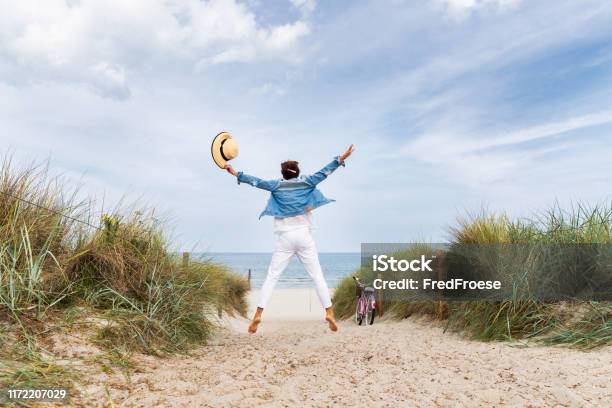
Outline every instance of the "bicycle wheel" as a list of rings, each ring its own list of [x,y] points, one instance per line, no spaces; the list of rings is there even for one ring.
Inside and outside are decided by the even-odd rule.
[[[369,324],[372,325],[373,325],[375,319],[376,313],[376,309],[371,309],[371,315],[369,320]]]
[[[367,302],[366,309],[366,324],[372,325],[374,322],[376,311],[377,310],[372,307],[373,299],[369,297]]]
[[[361,312],[361,308],[362,300],[363,299],[359,298],[356,306],[356,310],[355,314],[356,322],[358,325],[362,325],[363,320],[363,316]]]

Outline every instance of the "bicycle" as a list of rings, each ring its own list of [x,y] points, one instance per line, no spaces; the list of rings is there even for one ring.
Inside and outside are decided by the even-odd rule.
[[[353,277],[357,284],[356,291],[358,298],[355,317],[358,325],[362,325],[365,318],[366,325],[373,325],[376,313],[376,302],[374,294],[374,288],[370,287],[359,281],[358,277]]]

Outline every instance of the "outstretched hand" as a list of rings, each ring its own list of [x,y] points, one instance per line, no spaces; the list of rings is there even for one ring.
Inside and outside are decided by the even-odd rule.
[[[230,164],[225,164],[224,168],[227,172],[236,177],[237,177],[237,173]]]
[[[354,150],[354,146],[352,143],[342,156],[340,156],[340,162],[344,162],[353,152]]]

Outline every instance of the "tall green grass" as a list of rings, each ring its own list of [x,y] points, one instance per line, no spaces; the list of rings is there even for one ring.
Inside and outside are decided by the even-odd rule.
[[[567,344],[582,348],[588,349],[603,346],[612,343],[612,304],[608,303],[593,302],[589,302],[590,309],[576,320],[572,319],[564,324],[559,326],[553,334],[545,338],[545,342],[550,345],[561,344]]]
[[[533,257],[508,257],[502,260],[506,269],[524,271],[524,285],[516,288],[508,300],[498,301],[445,302],[441,304],[431,301],[389,301],[385,306],[387,313],[396,318],[403,318],[413,315],[426,315],[447,320],[447,328],[481,340],[503,340],[538,336],[550,344],[565,343],[580,347],[592,347],[607,344],[612,340],[611,311],[609,303],[591,302],[592,310],[587,314],[576,318],[575,314],[582,313],[584,301],[569,305],[577,313],[561,312],[559,302],[543,302],[530,294],[529,282],[537,277],[539,281],[547,280],[561,286],[566,280],[562,278],[569,274],[587,270],[597,272],[598,263],[609,263],[607,259],[581,254],[581,259],[564,259],[561,255],[547,258],[545,262]],[[451,229],[452,239],[448,255],[453,253],[453,249],[466,244],[540,244],[553,246],[567,244],[609,244],[612,239],[612,204],[589,207],[578,203],[565,211],[557,205],[528,219],[511,220],[508,216],[484,212],[459,219],[456,226]],[[340,316],[347,317],[354,313],[355,301],[352,280],[348,277],[340,285],[334,296],[334,304]],[[469,263],[485,262],[488,254],[483,252],[482,257],[471,258]],[[607,268],[603,268],[604,275],[597,275],[597,279],[612,280]],[[362,269],[356,272],[367,280],[367,272]],[[478,268],[482,271],[488,268]]]
[[[0,336],[2,369],[5,374],[10,366],[39,367],[40,347],[37,341],[39,335],[76,307],[103,318],[106,324],[91,328],[95,333],[94,340],[110,349],[156,353],[185,350],[192,345],[204,343],[218,324],[218,309],[230,314],[245,314],[248,283],[222,266],[209,262],[194,261],[185,266],[172,250],[164,225],[151,210],[116,211],[110,214],[100,214],[89,201],[77,202],[74,193],[67,193],[60,180],[49,178],[45,167],[18,168],[5,159],[0,170]],[[2,382],[13,377],[1,375]]]

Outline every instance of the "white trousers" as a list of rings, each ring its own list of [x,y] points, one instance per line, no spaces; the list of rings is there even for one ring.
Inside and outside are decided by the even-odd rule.
[[[327,308],[332,305],[329,290],[322,272],[314,240],[309,228],[300,228],[292,230],[278,233],[278,238],[271,262],[268,269],[267,275],[262,287],[258,307],[265,309],[275,285],[291,259],[293,255],[297,255],[307,272],[314,281],[317,295],[323,307]]]

